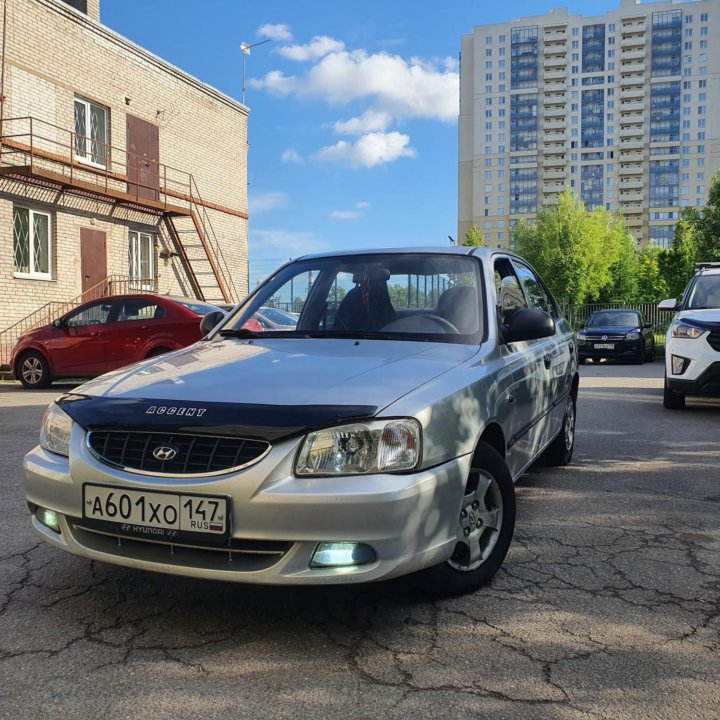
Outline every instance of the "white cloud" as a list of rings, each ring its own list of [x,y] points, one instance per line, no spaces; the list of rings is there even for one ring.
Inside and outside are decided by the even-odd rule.
[[[366,209],[371,207],[370,203],[365,201],[361,201],[355,204],[358,209]]]
[[[281,42],[292,42],[294,38],[290,30],[290,26],[286,24],[265,24],[259,28],[256,32],[257,37],[263,38],[267,38]]]
[[[287,251],[289,256],[296,257],[305,253],[325,250],[327,246],[316,238],[313,232],[278,230],[251,230],[251,244],[257,249],[263,249],[272,248]]]
[[[329,217],[333,219],[349,220],[353,219],[357,219],[361,217],[361,212],[354,210],[345,211],[341,210],[337,210],[330,213]]]
[[[314,36],[310,42],[304,45],[299,45],[287,46],[276,49],[276,52],[288,59],[300,62],[304,62],[321,58],[332,53],[343,51],[345,47],[344,43],[327,36]]]
[[[291,148],[289,148],[282,152],[281,159],[283,163],[302,164],[304,161],[302,157],[297,153],[297,151]]]
[[[410,138],[406,135],[396,132],[388,133],[371,133],[364,135],[354,142],[340,141],[334,145],[322,149],[312,158],[319,161],[346,164],[354,167],[363,167],[368,168],[393,162],[402,157],[416,157],[416,152],[408,146]]]
[[[288,204],[288,197],[286,193],[275,191],[252,194],[249,198],[249,209],[251,214],[257,214],[284,207]]]
[[[342,50],[325,55],[301,76],[287,75],[279,71],[272,71],[263,78],[249,81],[252,86],[281,96],[294,95],[303,98],[318,98],[332,105],[345,105],[360,100],[370,101],[373,105],[349,127],[359,133],[362,125],[373,120],[377,122],[384,113],[394,121],[412,118],[421,118],[450,122],[456,121],[458,113],[458,98],[459,76],[456,60],[449,58],[430,61],[413,58],[409,60],[383,52],[369,54],[363,50],[350,51]]]
[[[355,135],[360,135],[372,132],[384,132],[390,125],[392,118],[388,113],[367,110],[361,116],[344,121],[339,121],[335,123],[333,127],[336,133],[340,134]]]

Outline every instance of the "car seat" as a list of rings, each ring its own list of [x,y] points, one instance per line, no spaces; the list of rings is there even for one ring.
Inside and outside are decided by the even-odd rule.
[[[353,275],[353,282],[357,283],[347,294],[340,304],[333,325],[333,329],[339,331],[378,330],[391,322],[395,317],[395,310],[391,302],[387,284],[390,275],[388,269],[375,267]]]
[[[478,329],[479,306],[477,292],[475,286],[455,286],[443,292],[438,301],[437,314],[452,323],[460,333],[465,334],[475,333]]]

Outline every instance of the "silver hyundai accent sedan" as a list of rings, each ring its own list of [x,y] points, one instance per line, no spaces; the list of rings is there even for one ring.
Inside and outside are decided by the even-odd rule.
[[[51,544],[81,556],[131,567],[194,577],[269,584],[363,583],[409,574],[428,591],[450,595],[472,591],[488,581],[502,564],[511,542],[515,519],[514,480],[543,454],[546,464],[568,464],[573,454],[578,373],[575,337],[541,279],[523,259],[502,250],[460,248],[341,252],[303,257],[280,268],[230,314],[209,314],[203,321],[204,339],[192,346],[89,381],[50,405],[43,420],[39,445],[24,458],[24,487],[34,527]],[[274,307],[300,314],[295,327],[259,332],[250,320],[259,307]]]

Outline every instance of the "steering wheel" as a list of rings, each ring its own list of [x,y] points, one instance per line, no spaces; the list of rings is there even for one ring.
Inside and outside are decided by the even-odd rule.
[[[433,314],[424,316],[428,319],[440,325],[446,333],[452,333],[459,334],[459,330],[455,325],[445,318],[441,316]]]
[[[384,332],[415,333],[430,333],[437,332],[438,327],[442,328],[441,332],[459,334],[458,330],[451,322],[440,316],[432,314],[426,315],[417,315],[402,317],[393,321],[381,329]]]

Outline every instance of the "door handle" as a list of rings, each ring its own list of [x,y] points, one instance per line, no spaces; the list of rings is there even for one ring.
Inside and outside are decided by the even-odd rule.
[[[508,404],[513,404],[515,400],[514,394],[510,393],[507,396],[506,401],[507,399]]]
[[[551,359],[549,355],[545,355],[544,357],[543,355],[543,362],[546,369],[549,369],[551,365]]]
[[[103,333],[100,331],[95,331],[97,332],[93,332],[89,333],[90,337],[98,337],[102,335]]]

